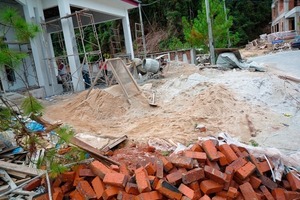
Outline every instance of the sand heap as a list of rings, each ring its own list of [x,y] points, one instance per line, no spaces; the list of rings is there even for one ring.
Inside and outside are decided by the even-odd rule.
[[[61,104],[57,104],[47,109],[52,112],[52,115],[58,114],[58,115],[62,113],[61,111],[63,110],[63,115],[60,115],[61,118],[76,120],[92,121],[101,119],[105,119],[123,115],[126,111],[129,105],[120,97],[116,97],[109,93],[103,90],[99,89],[93,89],[87,99],[86,97],[88,91],[84,91],[77,95],[73,98]]]

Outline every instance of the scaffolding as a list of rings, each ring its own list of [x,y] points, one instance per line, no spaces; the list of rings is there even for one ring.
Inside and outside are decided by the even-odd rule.
[[[55,57],[51,57],[51,53],[49,51],[49,42],[46,36],[44,36],[45,44],[48,52],[46,58],[48,67],[53,69],[57,71],[57,67],[58,67],[55,63],[57,59],[62,59],[67,66],[68,57],[73,55],[67,55],[63,36],[62,31],[60,31],[61,25],[61,20],[69,18],[74,16],[76,18],[78,25],[78,33],[74,39],[74,44],[77,48],[79,46],[81,51],[75,54],[80,57],[80,65],[76,65],[76,70],[72,75],[70,71],[69,73],[70,77],[68,81],[69,85],[70,92],[74,91],[72,79],[77,78],[73,75],[79,71],[82,72],[84,64],[88,65],[88,73],[92,82],[95,78],[95,77],[99,70],[99,65],[103,60],[100,43],[93,15],[89,13],[87,9],[83,9],[83,10],[75,12],[69,15],[46,22],[42,23],[43,28],[45,33],[47,33],[47,26],[56,26],[59,31],[57,31],[58,37],[58,43],[62,50],[63,55],[56,55]],[[89,85],[91,84],[84,81],[82,73],[79,73],[78,82],[84,83]],[[92,30],[93,34],[92,33],[93,38],[87,38],[86,35],[88,30]],[[80,46],[77,44],[80,43]],[[86,47],[89,46],[89,48]]]

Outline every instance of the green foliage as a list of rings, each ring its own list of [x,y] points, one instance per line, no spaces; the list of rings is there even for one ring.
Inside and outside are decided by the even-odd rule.
[[[190,21],[185,17],[182,18],[183,28],[183,32],[186,40],[194,47],[202,48],[207,50],[209,41],[208,38],[208,26],[207,22],[205,2],[202,0],[201,10],[198,11],[198,15],[195,19]],[[223,7],[223,1],[215,0],[209,0],[210,6],[210,17],[212,22],[212,26],[214,39],[214,46],[217,48],[222,48],[227,46],[228,42],[228,31],[233,24],[233,20],[232,16],[228,16],[228,20],[226,22],[226,14]],[[230,38],[233,44],[237,43],[239,38],[238,34],[229,33]]]
[[[50,173],[50,177],[54,178],[58,176],[60,174],[67,171],[69,169],[60,163],[56,162],[51,162],[50,165],[50,169],[51,169]]]
[[[69,143],[70,140],[73,136],[74,138],[74,132],[69,126],[65,125],[66,126],[63,126],[59,128],[56,130],[56,134],[60,137],[60,142],[59,140],[58,144]]]
[[[42,104],[35,98],[31,95],[30,94],[27,98],[26,97],[22,103],[21,107],[25,115],[28,115],[32,113],[37,114],[41,113],[44,108]]]
[[[249,141],[251,145],[255,147],[259,146],[259,145],[256,141],[251,139],[250,141]]]
[[[231,29],[232,32],[238,32],[240,35],[240,40],[238,44],[243,45],[241,44],[246,44],[256,38],[261,34],[266,33],[270,27],[269,23],[271,22],[271,8],[272,0],[263,0],[259,1],[255,0],[246,0],[240,1],[234,0],[226,1],[227,6],[230,10],[230,15],[233,16],[233,25]]]
[[[2,107],[0,107],[0,132],[3,131],[5,131],[10,128],[12,116],[11,112],[8,108]]]
[[[185,43],[185,44],[181,42],[179,38],[175,37],[172,37],[168,39],[160,42],[159,45],[160,49],[163,50],[175,50],[189,48],[190,46],[189,44]]]
[[[8,32],[10,29],[14,30],[16,36],[15,40],[21,42],[28,42],[31,38],[35,37],[40,30],[39,26],[35,24],[31,23],[27,23],[15,8],[7,7],[0,9],[0,22],[1,26],[0,41],[0,67],[4,67],[2,66],[5,65],[9,67],[14,68],[20,63],[21,63],[21,60],[27,56],[25,53],[23,53],[13,50],[9,49],[7,45],[5,44],[6,36]]]

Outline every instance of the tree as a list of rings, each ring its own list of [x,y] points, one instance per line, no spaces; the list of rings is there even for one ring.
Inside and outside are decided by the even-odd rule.
[[[17,10],[13,8],[7,7],[8,8],[1,9],[0,12],[0,24],[1,28],[0,37],[0,68],[4,66],[6,66],[13,69],[16,68],[23,58],[25,58],[27,55],[23,53],[9,49],[6,43],[6,35],[8,34],[9,30],[13,29],[15,33],[16,39],[16,41],[21,42],[27,42],[37,34],[40,30],[39,26],[35,24],[29,23],[26,22],[20,15]]]
[[[238,32],[240,35],[240,40],[238,44],[241,45],[246,44],[250,41],[257,38],[261,34],[266,33],[266,27],[270,30],[271,14],[271,8],[272,0],[245,0],[241,1],[237,0],[227,0],[226,3],[227,6],[230,10],[229,14],[233,17],[233,25],[231,29],[234,32]]]
[[[206,50],[208,49],[208,27],[206,15],[205,3],[206,2],[202,1],[201,10],[198,11],[197,17],[193,20],[189,20],[185,17],[182,18],[183,26],[183,30],[186,41],[190,43],[194,47],[202,48]],[[233,20],[232,16],[228,16],[228,20],[226,22],[225,15],[223,5],[223,1],[217,0],[210,0],[210,16],[212,20],[212,24],[214,40],[214,46],[218,48],[226,47],[228,43],[227,38],[228,38],[227,34],[233,24]],[[230,33],[230,39],[233,45],[237,43],[239,39],[239,33]],[[227,13],[228,15],[228,10]]]

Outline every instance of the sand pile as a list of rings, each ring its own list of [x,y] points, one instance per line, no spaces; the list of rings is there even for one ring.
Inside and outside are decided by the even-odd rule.
[[[63,115],[60,115],[60,117],[71,120],[77,120],[92,121],[109,118],[118,117],[124,114],[128,108],[128,105],[124,99],[120,97],[116,97],[109,93],[100,89],[93,89],[86,100],[86,96],[88,91],[84,91],[77,95],[73,98],[63,103],[52,106],[48,108],[48,112],[49,111],[53,113],[62,114],[63,109]]]

